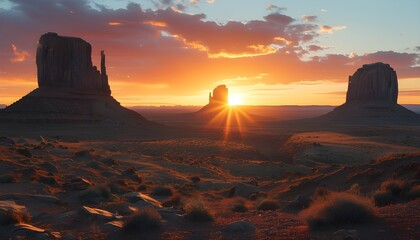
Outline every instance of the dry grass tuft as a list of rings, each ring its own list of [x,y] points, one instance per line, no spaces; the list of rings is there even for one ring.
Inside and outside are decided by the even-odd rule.
[[[369,222],[375,218],[376,214],[374,206],[369,199],[359,196],[347,193],[329,192],[330,193],[323,198],[318,198],[309,208],[302,211],[300,215],[312,229],[317,229],[329,227],[336,227],[349,224],[356,224]]]
[[[155,209],[151,208],[146,208],[141,210],[130,218],[125,221],[122,230],[123,232],[128,234],[139,233],[146,233],[158,231],[161,227],[162,226],[161,222],[161,218],[162,219],[160,215]]]
[[[179,194],[176,194],[172,195],[170,198],[166,199],[163,203],[162,201],[162,206],[167,207],[178,207],[182,205],[181,196]]]
[[[186,219],[192,222],[211,222],[215,220],[209,210],[205,207],[203,203],[197,200],[192,200],[194,201],[189,202],[186,207],[186,214],[184,215]]]
[[[381,183],[380,187],[373,195],[374,200],[376,206],[380,207],[401,202],[409,201],[420,197],[420,186],[411,186],[405,181],[397,179],[389,179]]]

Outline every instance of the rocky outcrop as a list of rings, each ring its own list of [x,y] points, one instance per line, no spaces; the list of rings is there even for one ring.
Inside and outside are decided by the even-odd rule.
[[[321,119],[336,120],[355,123],[368,121],[372,123],[383,122],[392,123],[396,121],[418,121],[420,116],[398,104],[398,85],[397,74],[389,64],[379,63],[367,64],[363,65],[363,67],[358,69],[353,75],[349,77],[347,94],[345,103],[326,115],[320,117]]]
[[[397,104],[398,92],[398,84],[396,72],[391,68],[389,64],[380,63],[366,64],[362,66],[364,67],[358,69],[352,76],[349,76],[347,96],[346,99],[346,103],[350,103],[360,101],[368,102],[373,101],[388,103]]]
[[[40,37],[36,59],[39,87],[6,108],[0,111],[0,122],[15,123],[102,123],[115,126],[130,125],[157,125],[146,120],[139,114],[123,107],[112,97],[105,65],[106,60],[104,51],[101,52],[101,64],[100,71],[92,64],[91,55],[91,45],[81,38],[60,36],[55,33],[46,33]]]
[[[86,93],[103,94],[110,95],[110,87],[108,83],[108,78],[106,72],[104,51],[101,52],[101,72],[98,71],[96,66],[92,66],[91,53],[91,45],[87,42],[80,38],[59,36],[57,33],[46,33],[40,38],[37,50],[36,60],[38,77],[38,84],[40,88],[49,87],[63,87],[69,90]]]
[[[209,96],[209,105],[227,105],[228,103],[228,88],[225,86],[227,85],[218,85],[213,91],[213,97],[210,91]]]

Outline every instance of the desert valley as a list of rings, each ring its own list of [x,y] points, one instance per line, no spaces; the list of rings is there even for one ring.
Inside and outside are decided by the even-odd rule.
[[[352,72],[347,73],[345,96],[341,105],[285,105],[231,104],[231,88],[227,82],[208,86],[211,91],[206,105],[195,104],[171,106],[134,105],[125,108],[114,94],[113,77],[108,63],[112,57],[108,50],[94,51],[95,46],[88,41],[90,35],[66,36],[53,32],[43,32],[38,41],[32,68],[36,66],[37,88],[0,109],[0,239],[11,240],[160,239],[320,239],[345,240],[368,239],[420,239],[420,101],[399,105],[401,80],[395,68],[385,60],[351,64]],[[167,27],[154,20],[154,27]],[[95,59],[100,67],[94,66]]]

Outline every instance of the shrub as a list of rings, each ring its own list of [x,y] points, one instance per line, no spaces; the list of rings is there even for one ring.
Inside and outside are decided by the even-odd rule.
[[[234,204],[231,204],[230,209],[231,211],[236,212],[247,212],[248,210],[248,209],[244,200],[242,199],[237,199],[237,200],[232,203]]]
[[[95,186],[85,190],[84,191],[80,193],[79,197],[84,201],[88,203],[96,203],[101,202],[105,200],[112,200],[114,197],[109,187],[102,185],[98,185],[100,186]]]
[[[175,194],[173,195],[162,203],[162,206],[167,207],[177,207],[181,205],[181,198],[179,194]]]
[[[271,199],[264,199],[258,204],[257,209],[258,210],[266,211],[271,210],[276,210],[280,208],[280,205],[278,201]]]
[[[302,211],[300,215],[312,229],[315,229],[327,227],[337,227],[343,225],[365,223],[370,221],[375,218],[376,213],[374,207],[368,199],[363,197],[354,195],[347,193],[330,192],[325,198],[315,201],[309,208]]]
[[[186,219],[192,222],[211,222],[215,219],[213,217],[207,208],[205,208],[204,204],[198,200],[194,200],[189,203],[186,207],[186,214],[184,215]]]
[[[321,201],[327,198],[327,196],[332,192],[326,188],[321,186],[322,187],[317,187],[313,195],[312,199],[315,201]]]
[[[159,187],[154,187],[151,194],[155,196],[172,196],[173,194],[173,193],[172,189],[168,187],[158,186]]]
[[[409,189],[409,185],[404,181],[397,179],[390,179],[383,182],[382,183],[380,187],[380,190],[392,193],[394,196],[398,196],[403,195],[407,193]]]
[[[201,181],[200,177],[196,176],[193,176],[189,179],[193,182],[191,183],[195,183],[195,184],[200,182]]]
[[[157,211],[155,209],[151,208],[146,208],[141,210],[130,218],[125,221],[122,229],[124,233],[142,233],[153,232],[159,230],[161,227],[161,217]]]
[[[420,187],[416,186],[410,187],[408,183],[402,180],[396,179],[389,179],[381,183],[380,187],[373,195],[374,200],[376,206],[380,207],[401,202],[409,201],[420,197]]]

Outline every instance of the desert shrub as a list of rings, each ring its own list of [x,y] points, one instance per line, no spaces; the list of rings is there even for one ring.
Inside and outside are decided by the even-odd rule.
[[[199,183],[201,181],[200,177],[196,176],[192,176],[191,178],[190,176],[190,180],[193,182],[191,183]]]
[[[122,230],[125,233],[140,233],[153,232],[159,230],[161,227],[161,217],[160,215],[155,209],[151,208],[146,208],[141,210],[137,213],[125,221]]]
[[[348,193],[356,195],[360,195],[361,193],[361,188],[359,184],[356,183],[352,185],[347,191]]]
[[[321,186],[322,187],[317,187],[312,197],[313,200],[316,201],[321,201],[327,198],[327,196],[332,192],[326,188]]]
[[[369,199],[359,196],[347,193],[329,192],[323,199],[319,199],[313,203],[310,207],[302,211],[300,215],[312,229],[317,229],[327,227],[337,227],[343,225],[365,223],[370,221],[375,218],[375,209]]]
[[[402,180],[396,179],[389,179],[381,183],[380,188],[373,194],[374,202],[375,200],[375,205],[380,207],[401,202],[409,201],[420,197],[420,186],[411,186],[406,182]]]
[[[100,186],[95,186],[85,190],[84,191],[80,193],[79,197],[84,201],[90,203],[96,203],[105,200],[112,200],[114,197],[109,187],[104,185],[98,185]]]
[[[0,226],[2,225],[6,225],[20,223],[26,223],[30,222],[31,218],[30,214],[29,213],[26,209],[22,209],[18,207],[13,206],[8,206],[8,204],[2,204],[4,203],[0,204]],[[7,203],[9,202],[4,202]]]
[[[171,188],[162,186],[158,186],[153,188],[151,194],[155,196],[172,196],[173,194],[173,192]]]
[[[162,206],[167,207],[177,207],[181,205],[182,204],[180,195],[179,194],[176,194],[172,195],[170,198],[166,199],[163,203],[162,201]]]
[[[276,210],[280,208],[280,205],[278,201],[271,199],[263,199],[257,206],[257,210],[265,211],[272,210]]]
[[[230,210],[234,212],[247,212],[248,210],[247,205],[246,207],[246,203],[243,199],[239,198],[235,200],[230,206]]]
[[[408,192],[409,188],[409,186],[405,181],[397,179],[390,179],[383,182],[382,183],[380,187],[380,190],[392,193],[394,196],[398,196],[403,195]]]
[[[186,214],[184,215],[186,219],[192,222],[212,222],[214,219],[212,215],[209,210],[205,207],[203,203],[197,200],[192,200],[194,201],[189,202],[186,207]]]

